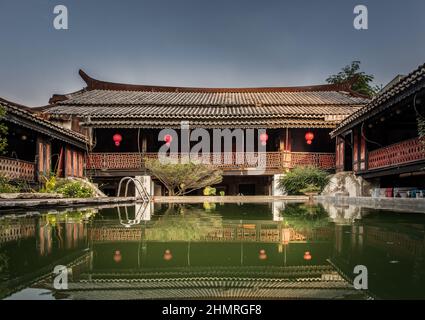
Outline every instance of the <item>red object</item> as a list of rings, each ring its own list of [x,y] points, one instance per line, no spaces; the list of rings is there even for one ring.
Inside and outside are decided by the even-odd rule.
[[[172,136],[169,134],[168,134],[164,136],[164,141],[165,141],[167,145],[171,145],[170,144],[172,141]]]
[[[113,259],[116,263],[120,263],[122,259],[122,256],[120,251],[118,250],[116,250],[114,254]]]
[[[168,250],[165,250],[164,254],[163,259],[167,261],[171,260],[173,257],[171,251],[167,249]]]
[[[265,250],[263,249],[262,248],[259,252],[259,258],[260,260],[264,260],[267,259],[267,255]]]
[[[268,141],[268,137],[267,133],[261,133],[260,136],[260,140],[262,145],[266,145],[267,139]]]
[[[312,140],[314,139],[314,134],[312,132],[307,132],[305,135],[305,137],[307,144],[310,144],[308,145],[312,144]]]
[[[311,260],[312,258],[312,257],[309,251],[306,251],[304,254],[304,260]]]
[[[113,140],[115,144],[115,146],[118,146],[116,147],[120,146],[121,140],[122,142],[122,138],[121,134],[118,133],[113,136]]]

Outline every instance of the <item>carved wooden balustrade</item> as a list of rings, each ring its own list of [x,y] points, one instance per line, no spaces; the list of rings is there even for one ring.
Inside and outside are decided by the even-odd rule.
[[[30,181],[34,181],[35,177],[35,165],[34,163],[21,160],[14,159],[12,158],[0,157],[0,174],[12,180]]]
[[[412,139],[393,144],[376,150],[370,151],[368,155],[368,169],[375,169],[396,166],[410,163],[422,160],[425,160],[425,144],[419,140],[419,138]]]
[[[335,168],[335,153],[315,153],[293,152],[267,152],[263,153],[251,152],[232,152],[230,153],[208,153],[190,160],[195,160],[207,164],[211,164],[224,170],[241,170],[251,168],[265,168],[271,170],[277,170],[309,165],[325,169],[331,169]],[[87,161],[87,169],[108,170],[124,170],[139,169],[144,167],[144,159],[158,159],[158,153],[89,153]],[[170,157],[180,161],[186,155],[178,153]]]

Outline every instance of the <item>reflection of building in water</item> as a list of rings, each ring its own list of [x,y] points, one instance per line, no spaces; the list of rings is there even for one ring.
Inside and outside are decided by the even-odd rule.
[[[90,241],[129,241],[152,240],[159,240],[159,233],[162,237],[162,241],[228,241],[232,242],[245,241],[275,243],[281,243],[285,244],[293,241],[302,242],[319,240],[322,241],[331,239],[332,235],[332,231],[328,228],[317,228],[313,229],[309,228],[298,229],[271,221],[256,221],[250,220],[244,221],[242,220],[232,221],[227,220],[219,226],[213,226],[204,228],[200,227],[201,232],[195,232],[189,235],[184,232],[161,232],[160,226],[153,224],[141,225],[131,228],[113,225],[105,221],[104,224],[98,223],[90,228],[88,235]]]
[[[15,219],[11,218],[5,218],[0,220],[0,244],[11,241],[23,239],[35,236],[35,223],[34,219],[30,218]]]
[[[76,221],[71,220],[55,221],[61,215],[47,215],[44,219],[40,219],[38,223],[37,241],[37,245],[40,255],[47,255],[51,254],[53,248],[70,250],[78,248],[87,244],[87,224],[84,220]]]
[[[330,219],[337,224],[348,225],[352,224],[356,220],[361,219],[364,215],[364,209],[359,206],[349,205],[336,205],[328,202],[321,203],[328,214]]]
[[[274,201],[273,200],[272,205],[273,221],[282,221],[283,219],[283,217],[281,213],[285,208],[285,202],[281,201]]]
[[[147,241],[149,228],[113,228],[100,226],[89,232],[91,252],[81,263],[72,268],[73,279],[65,293],[72,299],[134,299],[209,298],[304,298],[308,299],[345,298],[368,298],[363,292],[355,290],[352,285],[339,275],[335,268],[326,261],[332,249],[330,241],[306,240],[308,236],[300,234],[290,228],[270,229],[270,220],[266,223],[251,221],[247,224],[225,221],[221,230],[216,233],[209,233],[203,240],[193,241],[184,241],[177,239],[173,241]],[[51,283],[46,281],[45,286],[51,287]],[[287,243],[293,240],[288,247],[281,242]]]

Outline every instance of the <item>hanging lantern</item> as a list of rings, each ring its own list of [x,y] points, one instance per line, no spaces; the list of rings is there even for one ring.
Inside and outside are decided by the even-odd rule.
[[[173,257],[171,252],[168,248],[167,250],[165,250],[163,257],[164,260],[168,261],[172,259]]]
[[[172,136],[170,134],[166,134],[164,137],[164,140],[166,143],[168,147],[171,143],[172,141]]]
[[[118,133],[113,136],[113,140],[115,144],[115,146],[119,147],[122,140],[122,138],[121,134]]]
[[[314,135],[313,133],[309,131],[309,133],[308,131],[305,135],[306,143],[310,145],[312,144],[312,140],[314,139]]]
[[[120,251],[118,250],[116,250],[114,254],[113,259],[116,263],[120,263],[122,259],[122,255]]]
[[[309,251],[306,251],[304,254],[304,260],[308,261],[312,259],[312,257]]]
[[[259,259],[261,260],[265,260],[267,259],[267,255],[265,250],[263,249],[262,248],[259,252]]]
[[[261,143],[263,146],[266,145],[268,138],[268,137],[267,133],[261,133],[260,135],[260,139]]]

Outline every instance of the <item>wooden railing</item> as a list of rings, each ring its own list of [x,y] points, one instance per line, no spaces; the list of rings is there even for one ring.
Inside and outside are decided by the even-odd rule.
[[[412,139],[393,144],[376,150],[370,151],[368,155],[368,169],[376,169],[380,168],[396,166],[410,163],[422,160],[425,160],[425,145],[417,138]]]
[[[17,160],[12,158],[0,157],[0,174],[12,180],[30,181],[34,181],[35,177],[35,165],[34,163],[21,160]]]
[[[213,165],[225,170],[241,170],[251,168],[265,168],[270,170],[277,169],[292,168],[296,166],[305,166],[309,165],[325,169],[331,169],[335,168],[335,153],[315,153],[293,152],[268,152],[259,154],[246,152],[233,152],[231,153],[212,153],[204,154],[196,159],[200,162]],[[158,153],[146,153],[142,154],[136,153],[89,153],[87,161],[87,169],[108,170],[124,170],[139,169],[144,167],[144,159],[158,159]],[[178,160],[182,159],[182,154],[179,153],[174,155],[174,159]]]

